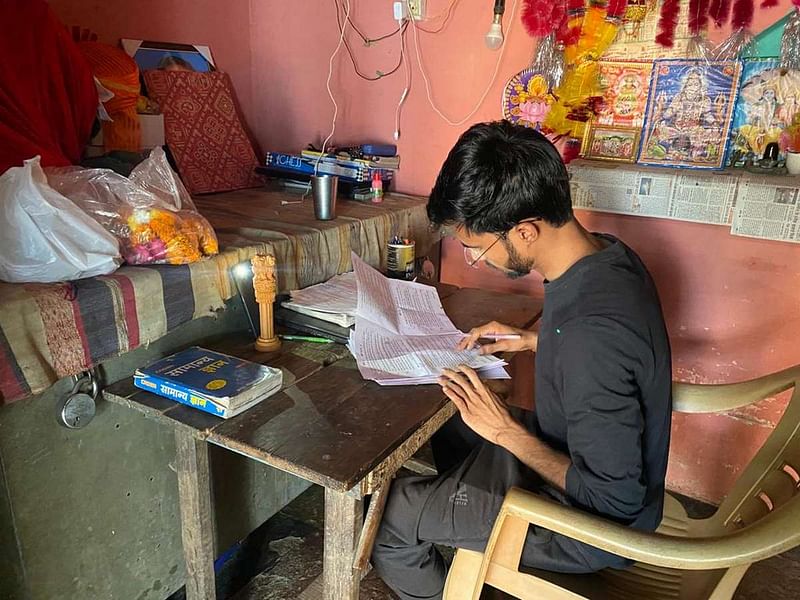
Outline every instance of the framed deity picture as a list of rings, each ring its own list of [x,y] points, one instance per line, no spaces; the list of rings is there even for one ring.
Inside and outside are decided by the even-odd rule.
[[[743,63],[741,83],[734,113],[729,154],[744,157],[751,156],[757,159],[762,158],[769,143],[779,143],[782,131],[791,123],[794,116],[800,108],[800,73],[793,71],[782,72],[777,57],[767,59],[745,59]]]
[[[624,160],[629,162],[635,160],[638,146],[632,148],[633,156],[622,159],[594,152],[599,147],[605,147],[600,141],[616,142],[618,137],[626,130],[635,134],[635,143],[638,143],[644,120],[652,68],[652,63],[644,63],[613,61],[599,61],[599,75],[603,91],[603,104],[586,129],[582,152],[586,158],[609,160]],[[632,135],[625,135],[625,147],[627,147]],[[602,129],[602,134],[595,134],[595,129]],[[612,138],[607,137],[612,133]]]
[[[640,138],[640,131],[629,127],[616,127],[592,126],[585,137],[584,155],[588,158],[624,162],[635,162]]]
[[[669,60],[654,61],[648,101],[638,162],[646,165],[705,169],[719,169],[725,165],[727,147],[741,69],[739,61]]]

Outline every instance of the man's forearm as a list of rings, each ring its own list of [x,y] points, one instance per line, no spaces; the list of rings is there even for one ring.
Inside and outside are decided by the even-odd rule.
[[[563,492],[566,490],[566,475],[571,463],[570,458],[566,455],[553,449],[528,431],[520,424],[515,422],[513,426],[505,430],[497,436],[496,443],[515,455],[518,459],[541,476],[549,483]]]

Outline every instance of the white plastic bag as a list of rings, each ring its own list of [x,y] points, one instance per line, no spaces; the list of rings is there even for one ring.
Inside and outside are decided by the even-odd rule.
[[[119,265],[121,261],[118,241],[98,223],[70,200],[49,187],[38,156],[25,162],[23,167],[13,167],[0,176],[0,280],[11,282],[32,282],[47,283],[65,281],[112,273]]]

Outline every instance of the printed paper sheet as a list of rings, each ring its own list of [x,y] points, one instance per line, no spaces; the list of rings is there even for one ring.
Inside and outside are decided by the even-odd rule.
[[[582,165],[571,168],[571,187],[574,207],[592,210],[721,225],[731,224],[732,211],[736,196],[736,178],[720,174],[706,175],[697,173],[683,174],[672,172],[643,171],[633,168],[604,168]]]
[[[362,375],[382,385],[420,384],[435,383],[442,370],[464,364],[481,371],[482,376],[488,378],[508,378],[507,374],[502,367],[507,363],[492,356],[481,356],[476,350],[456,351],[457,344],[464,336],[446,315],[435,288],[415,283],[388,279],[370,267],[354,254],[352,259],[358,283],[358,303],[355,332],[351,334],[350,347]]]
[[[781,186],[763,179],[752,179],[743,182],[740,187],[731,233],[734,235],[783,241],[800,242],[800,211],[798,207],[798,197],[800,190],[794,186]]]

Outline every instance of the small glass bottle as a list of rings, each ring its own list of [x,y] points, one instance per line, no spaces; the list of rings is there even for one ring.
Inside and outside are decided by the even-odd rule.
[[[379,172],[373,173],[371,186],[372,200],[371,198],[372,203],[381,203],[383,200],[383,185]]]

